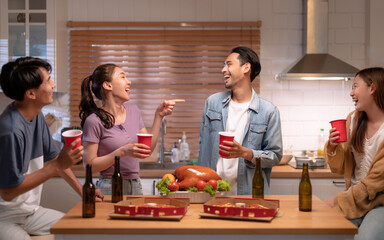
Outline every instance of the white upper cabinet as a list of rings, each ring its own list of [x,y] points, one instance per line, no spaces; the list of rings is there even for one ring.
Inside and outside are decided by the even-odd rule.
[[[48,61],[52,66],[51,76],[57,85],[56,91],[62,92],[67,91],[68,76],[67,71],[68,66],[67,53],[67,31],[66,27],[67,11],[67,0],[0,0],[0,10],[1,14],[0,21],[0,62],[1,66],[9,61],[25,56],[31,56],[41,58]]]

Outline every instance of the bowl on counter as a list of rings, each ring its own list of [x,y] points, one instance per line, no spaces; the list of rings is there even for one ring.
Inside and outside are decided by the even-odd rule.
[[[281,160],[279,164],[280,165],[285,165],[287,164],[292,160],[293,156],[292,154],[285,154],[287,155],[283,155]]]
[[[324,167],[325,165],[325,158],[323,157],[317,157],[299,156],[295,156],[296,166],[296,168],[301,168],[303,167],[303,163],[307,162],[309,168],[318,167]]]
[[[326,160],[325,157],[314,157],[312,161],[312,166],[319,167],[324,167],[325,165]]]

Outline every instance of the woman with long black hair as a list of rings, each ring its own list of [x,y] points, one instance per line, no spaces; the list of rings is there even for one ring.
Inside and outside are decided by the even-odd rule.
[[[97,67],[92,74],[83,80],[81,90],[80,117],[83,130],[84,160],[84,164],[92,164],[92,170],[95,172],[100,172],[100,178],[96,185],[97,188],[100,188],[103,194],[111,194],[111,178],[113,174],[114,156],[120,156],[121,172],[124,178],[123,185],[123,194],[136,195],[142,195],[142,189],[139,176],[139,162],[138,158],[145,158],[150,156],[151,152],[155,147],[157,143],[161,125],[162,118],[172,113],[174,106],[177,102],[184,102],[184,100],[174,100],[164,101],[157,107],[152,128],[152,136],[151,148],[139,143],[136,134],[141,133],[149,133],[145,127],[138,107],[134,103],[129,103],[130,97],[131,81],[127,79],[124,71],[119,67],[114,64],[104,64]],[[94,101],[93,94],[102,101],[99,108]]]

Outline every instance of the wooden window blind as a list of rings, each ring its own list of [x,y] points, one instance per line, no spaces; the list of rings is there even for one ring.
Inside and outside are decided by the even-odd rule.
[[[260,22],[244,23],[193,23],[151,23],[121,23],[69,22],[70,32],[70,100],[71,126],[80,126],[79,107],[81,95],[80,88],[82,80],[93,72],[98,65],[105,63],[115,63],[126,71],[128,79],[132,81],[130,101],[138,105],[148,131],[151,131],[152,124],[155,110],[162,100],[178,98],[185,99],[185,103],[177,104],[172,115],[166,117],[167,123],[167,133],[165,137],[165,149],[170,150],[174,143],[182,137],[182,131],[186,132],[192,158],[198,158],[200,124],[205,101],[208,96],[216,92],[225,91],[223,77],[221,71],[223,64],[231,49],[236,46],[248,46],[260,55]],[[260,79],[258,78],[253,81],[253,88],[259,93]],[[187,30],[183,25],[191,26]]]

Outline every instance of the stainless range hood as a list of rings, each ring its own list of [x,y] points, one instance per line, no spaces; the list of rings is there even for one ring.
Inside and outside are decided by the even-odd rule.
[[[303,0],[303,10],[304,14],[303,19],[303,42],[305,55],[281,74],[276,75],[276,79],[290,79],[313,80],[351,80],[359,70],[353,66],[329,54],[328,53],[328,0]]]

